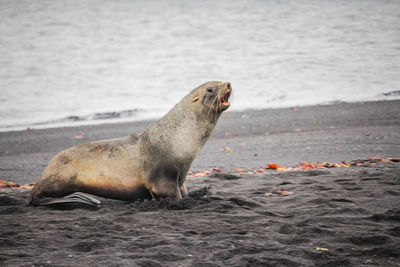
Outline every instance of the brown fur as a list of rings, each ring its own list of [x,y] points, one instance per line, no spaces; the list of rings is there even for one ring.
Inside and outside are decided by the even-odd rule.
[[[192,162],[212,132],[220,115],[230,105],[222,100],[224,96],[229,96],[231,92],[230,83],[216,82],[208,82],[194,89],[176,105],[162,118],[142,133],[120,138],[93,142],[72,147],[59,153],[50,162],[32,191],[31,196],[31,203],[38,205],[50,198],[62,197],[75,192],[84,192],[104,197],[125,200],[132,200],[148,197],[152,194],[170,197],[172,201],[176,203],[187,194],[184,184],[188,172]]]

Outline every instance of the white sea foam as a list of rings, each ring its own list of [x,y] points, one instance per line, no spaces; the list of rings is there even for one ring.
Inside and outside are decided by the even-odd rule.
[[[29,127],[50,127],[55,125],[96,123],[111,120],[136,120],[161,116],[195,86],[210,80],[228,80],[233,83],[234,94],[230,110],[254,109],[317,104],[338,101],[352,101],[400,98],[395,92],[400,89],[400,1],[197,1],[89,1],[11,1],[1,0],[0,5],[0,130]],[[140,110],[122,118],[116,116],[93,121],[93,114],[114,112],[122,114],[130,110]],[[71,115],[88,119],[82,120],[67,120]]]

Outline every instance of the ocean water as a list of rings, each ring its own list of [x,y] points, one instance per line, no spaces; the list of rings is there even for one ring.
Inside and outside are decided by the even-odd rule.
[[[0,0],[0,131],[30,127],[47,127],[96,123],[123,120],[139,120],[159,117],[167,111],[194,87],[210,80],[231,81],[234,91],[230,110],[258,109],[331,103],[338,101],[357,101],[400,98],[400,0],[280,1],[276,0],[254,1],[175,1],[151,0],[147,1],[115,0],[46,1],[42,0]]]

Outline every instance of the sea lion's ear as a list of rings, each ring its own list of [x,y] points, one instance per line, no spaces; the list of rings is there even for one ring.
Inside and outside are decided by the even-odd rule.
[[[199,100],[199,96],[197,96],[191,100],[193,101],[191,102],[195,102]]]

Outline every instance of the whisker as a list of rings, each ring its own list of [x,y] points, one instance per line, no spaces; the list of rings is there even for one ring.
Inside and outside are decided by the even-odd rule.
[[[214,115],[214,120],[215,122],[218,118],[217,117],[218,115],[217,114],[219,113],[215,112]],[[221,105],[221,101],[218,97],[217,103],[218,107],[221,107],[220,103]]]
[[[207,116],[208,116],[212,108],[213,107],[216,100],[218,101],[218,95],[217,93],[213,100],[207,112]]]

